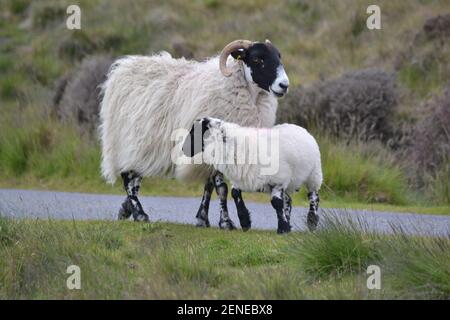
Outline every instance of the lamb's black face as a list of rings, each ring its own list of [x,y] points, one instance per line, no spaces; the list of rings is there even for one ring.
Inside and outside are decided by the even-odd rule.
[[[272,93],[277,97],[281,97],[288,91],[289,81],[283,66],[280,53],[277,48],[273,46],[270,42],[266,41],[265,43],[254,43],[250,48],[237,50],[230,54],[235,58],[244,62],[246,69],[246,77],[250,77],[260,88]]]
[[[210,117],[204,117],[206,118],[199,119],[194,122],[188,135],[187,135],[183,144],[182,150],[185,156],[192,157],[199,153],[204,151],[204,140],[209,138],[211,134],[210,129],[217,130],[221,128],[223,122],[219,119]]]
[[[188,157],[192,157],[198,153],[202,152],[204,149],[204,145],[203,136],[209,128],[209,122],[210,122],[209,118],[204,118],[195,121],[192,126],[190,131],[185,140],[182,149],[183,153]]]

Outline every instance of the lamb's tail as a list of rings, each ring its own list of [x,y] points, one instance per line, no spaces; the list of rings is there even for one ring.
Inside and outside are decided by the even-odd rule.
[[[306,184],[307,187],[310,192],[315,191],[313,192],[317,192],[320,190],[323,180],[323,178],[322,169],[320,161],[319,162],[315,167],[311,173]]]

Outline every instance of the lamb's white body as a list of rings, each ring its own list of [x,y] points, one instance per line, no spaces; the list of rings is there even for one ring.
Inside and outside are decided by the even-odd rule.
[[[119,173],[131,170],[137,171],[141,176],[170,176],[174,175],[178,178],[192,179],[196,178],[205,179],[211,174],[211,167],[203,165],[175,165],[171,160],[171,152],[176,143],[170,140],[173,130],[180,128],[190,128],[194,120],[208,115],[247,126],[260,127],[272,127],[275,121],[277,102],[273,96],[263,90],[257,90],[246,81],[242,63],[229,58],[228,66],[233,72],[231,77],[225,77],[220,73],[218,56],[204,62],[188,61],[184,59],[173,59],[167,52],[151,56],[128,56],[115,62],[103,87],[104,96],[101,104],[100,119],[101,123],[100,130],[102,145],[102,174],[112,184]]]
[[[272,150],[270,155],[272,159],[279,158],[278,172],[269,175],[262,174],[264,165],[260,164],[226,164],[214,163],[216,160],[209,156],[213,153],[205,152],[203,158],[205,162],[211,164],[226,177],[239,189],[250,192],[263,191],[270,192],[272,187],[285,190],[289,193],[297,190],[304,184],[310,192],[318,192],[322,183],[322,175],[320,151],[315,139],[304,128],[290,124],[281,124],[268,129],[254,128],[243,128],[236,124],[224,122],[219,120],[212,120],[212,130],[217,127],[217,134],[223,135],[225,139],[215,137],[212,135],[204,140],[206,150],[210,147],[223,149],[221,143],[234,144],[244,136],[255,136],[256,132],[264,129],[266,135],[279,138],[279,148]],[[237,148],[225,148],[225,150],[231,150],[236,153]],[[235,154],[227,159],[238,158]],[[278,151],[278,156],[273,153]],[[256,147],[251,149],[257,151]]]

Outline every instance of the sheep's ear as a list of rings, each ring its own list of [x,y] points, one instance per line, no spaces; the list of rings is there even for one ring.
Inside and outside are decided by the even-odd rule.
[[[204,121],[203,119],[199,121],[195,121],[189,133],[186,137],[182,149],[183,153],[188,157],[192,157],[199,153],[203,151],[204,148],[203,135],[208,128],[207,125],[210,121]]]
[[[247,52],[247,50],[245,49],[239,49],[232,52],[231,51],[231,55],[234,59],[239,60],[244,60],[246,56]]]

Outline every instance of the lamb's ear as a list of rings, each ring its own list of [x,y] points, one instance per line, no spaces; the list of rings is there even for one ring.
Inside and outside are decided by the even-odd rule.
[[[192,157],[204,150],[204,144],[203,137],[204,133],[208,130],[209,119],[202,119],[194,122],[189,133],[186,137],[182,149],[183,153],[188,157]]]
[[[232,52],[231,51],[231,55],[234,59],[239,60],[244,60],[246,56],[247,52],[247,50],[245,49],[239,49]]]

